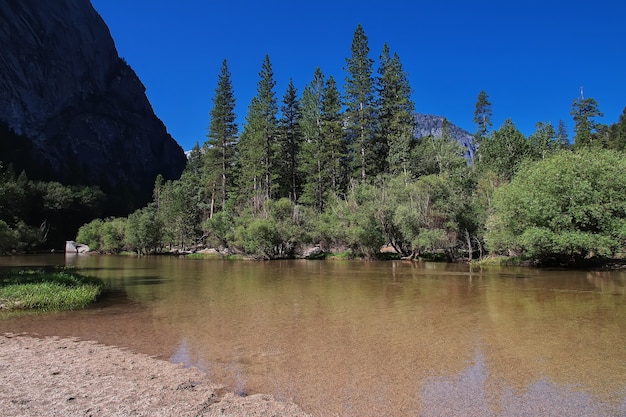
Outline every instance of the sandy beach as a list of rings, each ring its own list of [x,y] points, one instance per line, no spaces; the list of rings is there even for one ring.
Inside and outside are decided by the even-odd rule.
[[[4,416],[235,416],[308,416],[297,405],[287,402],[279,402],[269,395],[259,394],[244,396],[225,391],[222,387],[211,383],[203,372],[140,354],[130,352],[120,348],[76,339],[48,337],[42,338],[10,334],[0,335],[0,408]]]

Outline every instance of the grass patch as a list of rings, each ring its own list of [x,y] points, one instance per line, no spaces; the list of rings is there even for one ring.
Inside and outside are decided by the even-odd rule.
[[[513,257],[501,256],[495,256],[493,257],[488,257],[478,260],[472,261],[472,265],[473,264],[480,266],[528,266],[529,260],[523,258],[518,256]]]
[[[4,272],[0,274],[0,310],[28,310],[47,311],[74,310],[83,308],[96,300],[103,291],[104,285],[99,279],[81,275],[75,272],[61,269],[53,270],[24,270]]]
[[[352,260],[358,257],[351,251],[349,250],[345,250],[347,251],[337,252],[330,252],[332,253],[326,255],[325,259],[338,260]]]
[[[242,260],[246,258],[241,255],[232,255],[234,254],[225,255],[217,253],[191,253],[185,255],[185,258],[192,259],[210,259],[233,260]]]

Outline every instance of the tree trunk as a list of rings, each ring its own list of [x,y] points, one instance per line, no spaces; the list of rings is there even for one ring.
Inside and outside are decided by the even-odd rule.
[[[468,247],[468,260],[471,262],[473,258],[473,250],[471,242],[471,237],[467,229],[466,228],[465,233],[466,240]]]

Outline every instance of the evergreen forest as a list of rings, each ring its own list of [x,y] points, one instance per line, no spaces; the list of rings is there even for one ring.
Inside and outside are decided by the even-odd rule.
[[[223,61],[212,101],[206,142],[194,146],[180,180],[168,181],[156,177],[151,203],[125,217],[96,219],[80,227],[76,240],[100,252],[115,253],[130,251],[142,254],[215,248],[222,253],[242,254],[264,259],[295,257],[314,247],[323,252],[373,259],[382,257],[382,247],[402,258],[415,259],[427,256],[451,260],[506,255],[548,263],[569,263],[591,258],[620,257],[626,246],[626,127],[626,108],[616,124],[603,125],[598,103],[592,98],[578,98],[572,102],[571,113],[575,126],[571,139],[562,120],[556,125],[538,121],[535,132],[526,138],[510,119],[495,129],[492,123],[493,107],[485,90],[478,93],[474,110],[476,152],[473,160],[451,135],[445,121],[441,135],[417,138],[411,87],[399,56],[385,44],[377,60],[372,59],[365,32],[360,25],[355,30],[349,56],[345,61],[345,80],[339,81],[317,69],[300,93],[291,81],[282,96],[278,95],[270,56],[262,61],[256,95],[248,105],[244,126],[239,126],[235,112],[236,98],[227,61]],[[1,213],[0,238],[16,227]],[[20,179],[5,174],[4,188]]]

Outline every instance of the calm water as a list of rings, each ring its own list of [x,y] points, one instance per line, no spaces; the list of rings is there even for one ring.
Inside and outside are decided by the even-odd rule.
[[[394,262],[292,261],[260,262],[180,259],[172,257],[143,258],[86,256],[67,258],[58,255],[0,258],[1,266],[50,265],[74,265],[87,274],[103,277],[114,291],[90,310],[0,320],[0,331],[79,337],[119,346],[204,369],[214,381],[242,393],[268,392],[280,399],[293,399],[306,411],[322,416],[429,415],[535,415],[626,416],[626,272],[547,271],[518,268],[479,269],[464,265]]]

